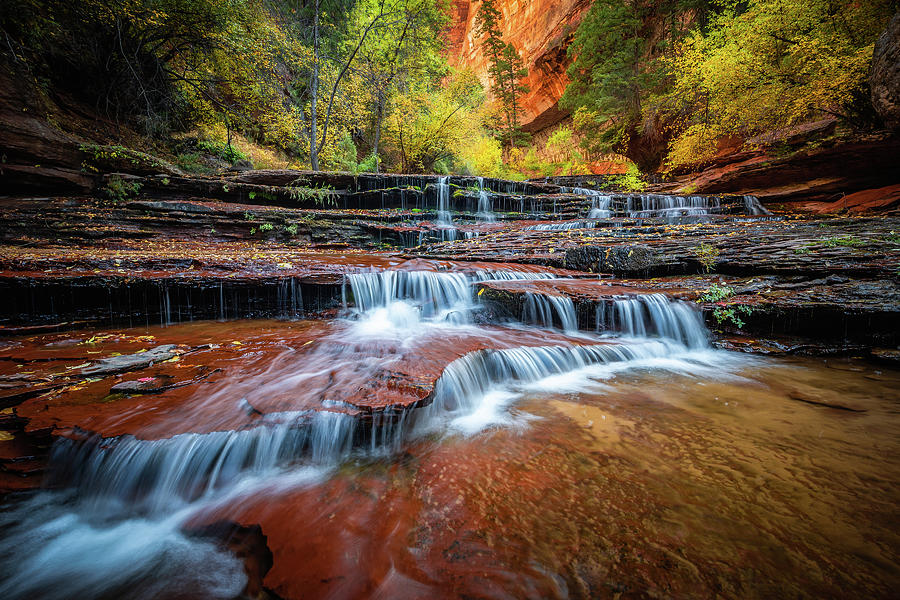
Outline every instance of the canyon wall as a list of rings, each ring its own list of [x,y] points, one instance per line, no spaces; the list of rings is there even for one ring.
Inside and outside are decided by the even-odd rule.
[[[497,8],[502,12],[502,32],[505,39],[516,47],[529,73],[525,82],[530,90],[521,100],[523,111],[522,125],[525,130],[533,133],[555,124],[567,116],[566,112],[559,110],[557,103],[567,84],[566,68],[569,63],[566,50],[577,27],[590,5],[590,0],[496,0]],[[487,60],[481,50],[480,39],[475,36],[475,17],[481,4],[478,0],[453,0],[451,7],[453,24],[447,35],[449,60],[452,65],[472,68],[485,87],[489,88]]]

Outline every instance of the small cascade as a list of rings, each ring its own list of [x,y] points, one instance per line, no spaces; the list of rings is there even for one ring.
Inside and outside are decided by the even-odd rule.
[[[496,221],[496,217],[494,213],[493,214],[490,192],[484,188],[484,177],[478,177],[479,189],[479,196],[477,217],[479,221],[489,223]]]
[[[610,210],[611,196],[593,189],[576,187],[571,190],[573,194],[590,197],[592,201],[591,207],[587,218],[609,218],[611,214]]]
[[[162,285],[160,297],[160,324],[164,326],[168,326],[172,325],[171,310],[171,304],[168,285],[164,282]]]
[[[467,322],[470,314],[476,307],[472,284],[479,281],[502,280],[545,279],[554,277],[546,273],[517,271],[480,271],[473,274],[424,271],[407,271],[388,270],[377,272],[349,274],[345,276],[343,298],[344,306],[348,306],[347,289],[349,285],[357,313],[364,313],[389,306],[400,301],[414,304],[421,312],[422,319],[447,320],[458,323]]]
[[[276,299],[280,317],[295,319],[302,316],[304,311],[302,292],[301,286],[297,278],[292,277],[284,280],[279,284]]]
[[[440,232],[441,241],[456,241],[458,232],[453,222],[452,215],[450,211],[450,197],[449,176],[441,176],[435,185],[437,197],[437,213],[436,224]]]
[[[473,276],[473,281],[477,282],[484,281],[507,281],[530,280],[537,280],[554,279],[557,277],[550,273],[541,272],[515,271],[508,270],[506,271],[478,271]]]
[[[673,340],[693,349],[708,347],[708,333],[699,311],[687,302],[673,300],[662,294],[638,294],[624,298],[616,298],[611,305],[604,303],[598,304],[596,311],[596,331],[613,331],[636,337],[654,336]]]
[[[761,204],[757,197],[750,195],[744,195],[744,205],[746,214],[751,215],[771,215],[772,213]]]
[[[484,420],[490,421],[495,416],[485,414],[485,401],[492,391],[504,386],[533,383],[545,378],[596,365],[666,357],[672,354],[674,348],[663,342],[647,342],[643,343],[615,345],[611,344],[531,347],[474,351],[450,363],[436,382],[432,404],[419,410],[419,422],[432,423],[446,415],[461,415],[463,428],[475,430],[482,428]]]
[[[318,411],[277,416],[280,422],[265,423],[248,430],[176,435],[171,438],[151,441],[140,440],[127,436],[113,440],[76,442],[65,439],[55,445],[50,463],[53,467],[49,480],[54,484],[64,484],[77,487],[82,497],[101,503],[113,498],[135,503],[151,513],[160,513],[180,502],[189,502],[234,483],[239,477],[270,472],[301,457],[307,457],[317,464],[333,464],[350,453],[358,421],[346,414]]]
[[[557,231],[596,228],[598,223],[594,221],[576,221],[566,221],[551,223],[543,223],[527,226],[523,228],[524,230],[543,231]]]
[[[639,343],[529,347],[473,351],[448,364],[436,382],[430,405],[393,414],[376,413],[368,423],[351,415],[326,411],[312,411],[266,415],[257,426],[244,430],[180,434],[170,438],[148,441],[127,436],[110,440],[60,440],[53,446],[48,484],[73,488],[78,492],[81,510],[109,513],[112,505],[126,504],[152,516],[162,516],[187,505],[218,498],[229,489],[239,489],[250,480],[265,481],[303,465],[313,469],[333,468],[356,452],[375,456],[398,451],[410,437],[432,429],[447,416],[480,419],[485,397],[493,388],[525,384],[590,366],[666,357],[679,349],[660,341]]]
[[[530,324],[535,324],[552,329],[557,322],[565,332],[573,332],[578,330],[578,323],[573,302],[570,297],[532,293],[527,293],[523,307],[522,322]]]
[[[364,313],[380,308],[385,308],[397,302],[407,302],[416,306],[421,312],[422,318],[463,322],[473,307],[473,296],[470,277],[462,273],[444,273],[424,271],[400,271],[388,270],[375,273],[361,273],[345,275],[344,304],[347,305],[347,286],[349,286],[357,312]]]
[[[711,214],[721,206],[720,199],[716,197],[698,196],[681,196],[642,194],[642,195],[628,197],[626,208],[628,217],[635,218],[652,218],[657,217],[668,218],[688,216],[698,216]]]

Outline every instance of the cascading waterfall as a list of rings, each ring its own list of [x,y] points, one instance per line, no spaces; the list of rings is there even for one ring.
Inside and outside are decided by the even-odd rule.
[[[556,231],[597,228],[597,222],[591,221],[575,221],[565,221],[554,223],[543,223],[527,226],[523,228],[524,230],[545,231]]]
[[[478,177],[479,189],[479,196],[477,217],[480,222],[496,222],[496,217],[492,210],[492,206],[490,192],[484,188],[484,177]]]
[[[522,347],[471,352],[448,364],[436,382],[431,403],[421,408],[415,408],[390,415],[378,414],[366,425],[352,415],[326,411],[314,411],[268,415],[253,429],[199,434],[180,434],[167,439],[147,441],[126,436],[115,440],[57,441],[52,453],[49,481],[52,485],[66,485],[78,490],[84,508],[99,511],[107,510],[112,499],[135,506],[148,515],[161,515],[188,504],[214,500],[222,491],[253,478],[276,476],[292,465],[300,464],[319,469],[335,467],[355,452],[377,455],[397,451],[409,437],[430,430],[448,416],[459,417],[477,416],[480,403],[492,388],[523,384],[593,365],[621,363],[624,369],[629,361],[667,357],[680,350],[663,341],[649,341],[641,343]]]
[[[773,214],[769,210],[762,206],[757,197],[750,195],[745,195],[743,196],[746,215],[769,215]]]
[[[451,416],[457,428],[471,432],[478,431],[493,423],[502,422],[501,409],[517,396],[511,387],[531,384],[547,378],[601,365],[618,364],[620,369],[627,369],[632,362],[666,358],[683,351],[661,340],[623,345],[602,344],[596,345],[544,346],[474,351],[452,362],[446,367],[435,385],[432,403],[416,412],[419,429],[427,429]]]
[[[611,305],[607,303],[598,304],[596,310],[596,331],[615,331],[634,337],[656,336],[673,340],[693,349],[708,347],[708,333],[699,312],[688,303],[671,299],[662,294],[640,294],[627,297],[614,299]]]
[[[522,322],[530,324],[535,324],[549,328],[555,327],[555,323],[559,323],[562,329],[567,332],[573,332],[578,330],[578,323],[573,301],[570,297],[532,293],[527,293],[523,307]]]
[[[590,210],[588,214],[588,218],[609,218],[611,214],[610,210],[611,196],[593,189],[574,187],[571,192],[577,195],[586,196],[592,198],[592,202]]]
[[[236,482],[239,478],[273,471],[303,457],[315,464],[331,465],[349,454],[358,422],[349,415],[325,411],[266,416],[261,424],[249,430],[182,434],[166,439],[147,441],[127,436],[113,440],[61,441],[54,446],[50,464],[55,468],[50,474],[50,483],[75,485],[88,504],[95,499],[99,510],[107,497],[126,500],[152,514],[160,514],[176,504],[191,502]]]
[[[376,272],[347,274],[344,280],[343,298],[344,306],[348,305],[347,287],[351,292],[356,310],[360,313],[369,313],[377,309],[385,309],[398,302],[411,303],[421,311],[421,318],[458,323],[468,322],[473,311],[476,307],[472,284],[479,281],[502,280],[545,279],[554,277],[548,273],[517,271],[479,271],[471,274],[422,271],[409,271],[388,270]]]
[[[438,179],[436,186],[437,194],[437,224],[442,230],[442,239],[451,241],[456,239],[457,230],[453,222],[452,216],[449,207],[450,199],[449,176],[443,176]]]
[[[291,277],[284,280],[279,284],[277,292],[277,302],[279,309],[279,314],[284,317],[296,319],[303,314],[304,310],[302,291],[301,286],[297,278]]]
[[[617,299],[606,314],[598,310],[598,329],[614,329],[635,337],[656,335],[664,339],[612,343],[590,334],[547,345],[489,348],[466,353],[445,366],[424,406],[371,413],[365,418],[335,408],[259,415],[248,429],[183,434],[151,441],[125,436],[114,439],[58,440],[52,450],[48,480],[53,489],[34,499],[36,508],[26,507],[24,515],[38,515],[29,522],[14,511],[0,519],[8,538],[0,545],[0,556],[15,556],[26,568],[0,584],[6,597],[70,597],[73,590],[83,597],[118,597],[129,595],[127,583],[165,577],[159,588],[152,588],[140,598],[164,597],[170,589],[200,589],[210,598],[238,597],[246,580],[239,560],[216,545],[185,533],[192,523],[231,501],[265,493],[270,489],[314,484],[351,456],[377,456],[400,451],[408,440],[447,428],[468,434],[519,418],[505,408],[524,392],[578,385],[589,379],[591,386],[619,371],[635,368],[663,368],[684,372],[710,365],[713,359],[693,350],[707,347],[702,321],[686,303],[672,302],[660,294]],[[361,319],[399,304],[412,308],[411,327],[422,327],[425,320],[467,324],[478,305],[473,284],[479,281],[549,279],[553,274],[522,271],[443,272],[388,270],[348,274],[344,280],[345,306],[352,301],[354,317]],[[578,330],[574,304],[569,297],[533,293],[526,296],[522,321],[569,332]],[[357,341],[345,334],[355,326],[352,320],[339,336],[317,339],[326,354],[299,353],[289,372],[294,376],[322,367],[323,356],[333,361],[334,345]],[[278,302],[287,314],[302,311],[302,293],[295,280],[286,278],[278,292]],[[188,579],[179,580],[168,564],[190,565]]]
[[[616,299],[611,305],[601,304],[597,310],[597,330],[615,330],[634,337],[659,336],[663,340],[613,344],[524,347],[475,351],[449,363],[436,383],[432,402],[427,408],[390,414],[377,412],[365,425],[355,416],[322,410],[264,415],[253,429],[182,435],[155,441],[138,440],[127,436],[115,440],[59,441],[53,450],[50,484],[75,486],[84,502],[98,510],[112,498],[135,505],[152,514],[162,514],[176,506],[213,496],[245,478],[275,472],[298,461],[314,465],[334,465],[345,459],[356,448],[375,453],[396,450],[408,435],[449,415],[456,417],[478,414],[480,404],[493,387],[525,383],[592,365],[662,357],[708,347],[706,332],[698,313],[687,302],[673,301],[659,293]],[[546,273],[511,271],[481,271],[470,274],[422,271],[386,271],[346,275],[345,286],[351,290],[357,310],[365,314],[399,302],[415,302],[424,314],[444,319],[451,312],[466,316],[477,306],[472,284],[477,281],[543,279],[554,277]],[[548,327],[559,325],[566,332],[577,331],[577,318],[571,298],[533,293],[526,295],[522,321]]]
[[[636,197],[632,196],[628,197],[626,210],[629,217],[634,218],[646,218],[661,217],[666,218],[686,216],[697,216],[710,214],[721,206],[719,198],[702,196],[680,196],[643,194]]]

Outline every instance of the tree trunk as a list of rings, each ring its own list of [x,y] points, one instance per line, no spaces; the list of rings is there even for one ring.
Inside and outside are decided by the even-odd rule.
[[[314,60],[312,77],[311,96],[311,102],[310,137],[309,141],[310,153],[310,164],[313,171],[319,171],[317,140],[317,101],[319,70],[319,14],[320,0],[315,0],[314,18],[313,22],[314,50]]]
[[[380,166],[378,156],[378,151],[380,139],[380,135],[383,118],[383,102],[381,98],[379,98],[376,110],[376,119],[374,136],[373,153],[376,158],[375,172],[380,173]]]

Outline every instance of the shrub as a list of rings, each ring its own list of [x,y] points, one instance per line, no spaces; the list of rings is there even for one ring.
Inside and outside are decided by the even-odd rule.
[[[720,253],[719,249],[712,245],[705,242],[703,242],[692,250],[702,266],[705,272],[709,273],[716,264]]]
[[[113,175],[108,178],[107,184],[103,190],[106,196],[114,202],[123,201],[138,194],[142,186],[140,182],[128,182],[118,175]]]

